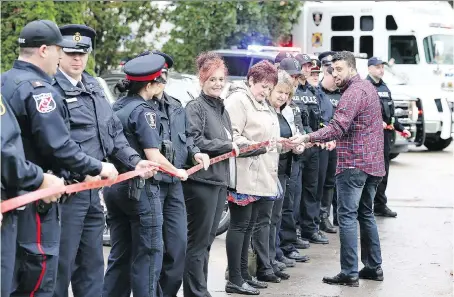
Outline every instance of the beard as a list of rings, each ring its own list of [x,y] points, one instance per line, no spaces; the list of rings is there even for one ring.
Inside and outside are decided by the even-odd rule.
[[[335,85],[339,88],[341,88],[345,86],[348,82],[351,79],[348,77],[346,78],[345,78],[339,81],[335,81]]]

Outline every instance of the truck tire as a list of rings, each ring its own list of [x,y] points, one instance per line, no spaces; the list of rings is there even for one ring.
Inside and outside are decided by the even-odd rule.
[[[221,219],[216,232],[216,236],[220,235],[224,233],[228,230],[230,222],[230,214],[228,206],[228,201],[226,201],[223,213],[222,214]]]
[[[390,160],[392,160],[396,158],[399,154],[400,153],[392,153],[388,156],[390,156]]]
[[[435,138],[426,138],[424,144],[430,152],[431,151],[441,151],[448,147],[451,143],[453,139],[451,138],[453,137],[446,139],[442,139],[438,136]]]

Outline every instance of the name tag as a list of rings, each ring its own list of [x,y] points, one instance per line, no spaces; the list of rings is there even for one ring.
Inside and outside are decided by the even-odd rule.
[[[389,92],[378,92],[379,97],[384,98],[389,98]]]
[[[79,100],[75,97],[71,98],[68,98],[64,100],[68,103],[78,102],[77,101]]]

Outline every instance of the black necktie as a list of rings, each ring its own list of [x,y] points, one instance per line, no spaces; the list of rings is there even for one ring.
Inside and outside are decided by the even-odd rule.
[[[80,81],[79,81],[76,86],[85,91],[86,90],[82,82]]]

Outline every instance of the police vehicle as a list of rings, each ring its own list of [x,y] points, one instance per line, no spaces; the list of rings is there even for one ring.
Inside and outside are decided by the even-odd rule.
[[[366,53],[368,58],[375,56],[385,61],[394,61],[390,71],[397,73],[407,81],[407,86],[395,88],[402,89],[402,93],[410,92],[424,103],[425,145],[429,150],[442,150],[450,144],[454,135],[454,11],[448,1],[318,1],[316,2],[305,2],[298,23],[294,27],[292,33],[292,45],[301,47],[304,52],[317,53],[329,50],[339,51],[344,50]]]

